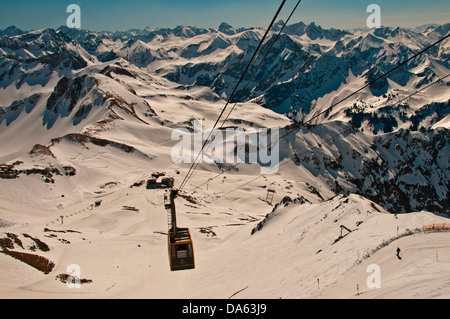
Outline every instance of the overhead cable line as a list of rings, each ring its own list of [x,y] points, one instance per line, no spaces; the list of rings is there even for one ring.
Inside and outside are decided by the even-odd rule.
[[[399,64],[390,70],[388,72],[384,73],[352,93],[344,98],[333,104],[331,106],[315,115],[305,122],[300,124],[300,126],[310,122],[314,119],[325,113],[329,111],[334,107],[360,92],[366,88],[372,85],[381,79],[386,77],[393,72],[424,53],[433,47],[450,37],[450,32],[446,36],[435,42],[419,52],[415,54],[403,62]]]
[[[300,154],[301,155],[297,154],[294,150],[294,154],[300,159],[300,156],[310,152],[314,149],[322,147],[322,143],[326,144],[341,135],[351,134],[355,132],[350,128],[348,128],[321,143],[317,143],[317,145]],[[404,98],[395,104],[399,104],[405,100],[410,98],[416,94],[442,81],[446,78],[450,76],[450,74],[448,74],[441,78],[421,89],[415,92]],[[237,187],[223,195],[212,201],[214,201],[227,195],[239,189],[268,174],[269,173],[262,174],[243,184]],[[291,161],[287,161],[284,163],[279,165],[277,169],[285,165]],[[414,162],[411,163],[415,166]]]
[[[402,103],[404,101],[409,99],[413,96],[419,93],[432,86],[437,84],[445,79],[450,76],[450,73],[430,84],[403,98],[397,102],[395,103],[398,105]],[[206,181],[192,189],[190,192],[192,192],[200,188],[204,185],[212,181],[236,167],[240,164],[243,164],[239,162],[224,170],[212,178],[210,178]],[[281,136],[280,140],[292,133],[292,131],[288,131],[288,133]],[[320,147],[321,143],[317,143],[318,145],[313,148]]]
[[[299,0],[287,19],[284,23],[282,27],[279,31],[277,35],[272,42],[261,61],[253,73],[253,74],[242,91],[236,102],[234,104],[232,108],[229,112],[225,119],[223,121],[221,127],[222,128],[239,101],[242,97],[244,95],[245,91],[261,67],[263,63],[266,58],[281,34],[289,22],[294,13],[300,4],[302,0]],[[240,163],[237,163],[213,178],[196,187],[194,190],[199,188],[205,184],[237,166]]]
[[[203,151],[206,145],[210,138],[212,133],[216,127],[234,95],[241,82],[242,82],[249,68],[256,56],[265,39],[272,28],[274,24],[286,1],[287,0],[283,0],[264,35],[254,53],[252,57],[246,67],[238,82],[227,101],[224,107],[218,117],[208,137],[204,142],[201,149],[197,155],[190,168],[179,188],[180,191],[184,186],[198,165],[198,159],[201,153],[203,157]]]
[[[413,96],[436,84],[448,77],[450,76],[450,73],[445,76],[441,78],[440,78],[434,82],[433,82],[422,88],[413,93],[397,102],[397,104],[399,104],[406,100],[410,99]]]
[[[256,180],[271,173],[272,171],[277,170],[281,167],[289,163],[290,163],[290,161],[286,161],[278,166],[273,168],[267,173],[259,175],[247,182],[216,198],[211,201],[212,202],[217,200],[232,193],[241,188],[250,184]],[[325,144],[333,140],[341,135],[350,134],[353,132],[351,126],[343,131],[338,133],[334,135],[330,138],[322,142]],[[303,154],[310,153],[313,149],[320,148],[321,148],[323,144],[318,143],[316,146],[312,147],[305,151],[299,154],[295,152],[294,152],[296,156],[300,159],[300,156],[305,155]]]
[[[300,160],[302,155],[312,152],[313,149],[322,148],[323,145],[335,140],[338,136],[345,136],[345,134],[350,134],[354,133],[351,128],[347,128],[341,132],[332,136],[332,137],[320,143],[317,142],[317,145],[308,149],[308,150],[299,154],[293,150],[292,150],[296,157]],[[291,162],[287,161],[272,169],[267,173],[259,175],[247,182],[216,198],[210,202],[213,202],[230,194],[248,185],[262,177],[266,176],[276,169],[278,170],[281,167]],[[420,91],[416,91],[416,92],[412,94],[403,100],[409,98]],[[437,83],[442,79],[432,83],[432,85]],[[415,163],[411,161],[415,167]],[[431,185],[427,178],[426,178],[429,184]],[[205,184],[204,182],[200,187]],[[423,174],[419,168],[419,171]],[[430,87],[431,85],[426,86]],[[446,76],[450,76],[450,74]],[[441,179],[440,174],[439,177]]]
[[[362,87],[356,91],[350,94],[346,97],[335,103],[323,111],[304,122],[298,124],[294,124],[292,129],[288,130],[286,134],[285,134],[280,137],[278,142],[303,126],[307,125],[310,122],[315,118],[319,117],[322,114],[330,110],[334,107],[348,99],[374,83],[379,80],[385,77],[391,73],[415,58],[419,56],[433,47],[450,37],[450,33],[444,37],[432,44],[427,47],[393,68]],[[440,81],[450,76],[450,73],[444,77],[421,89],[415,92],[398,102],[399,103],[407,99],[431,86],[436,84]],[[226,170],[220,173],[214,177],[194,188],[192,191],[196,190],[210,181],[222,175],[233,168],[234,168],[240,164],[238,161],[238,163],[230,167]],[[234,191],[238,189],[267,174],[268,173],[261,175],[247,183],[235,189]],[[271,145],[271,141],[268,147],[268,149]]]
[[[226,117],[223,121],[221,127],[223,127],[225,123],[236,106],[238,102],[239,101],[240,101],[245,92],[245,91],[253,79],[256,75],[263,63],[266,58],[281,34],[299,5],[300,4],[302,0],[299,0],[280,30],[275,38],[272,42],[269,48],[251,77],[242,91],[239,97],[231,109]]]

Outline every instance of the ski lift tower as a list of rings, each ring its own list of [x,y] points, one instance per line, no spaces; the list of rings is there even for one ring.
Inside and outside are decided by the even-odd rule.
[[[267,192],[266,198],[266,202],[270,205],[272,205],[273,200],[275,192],[275,190],[273,189],[268,189]]]

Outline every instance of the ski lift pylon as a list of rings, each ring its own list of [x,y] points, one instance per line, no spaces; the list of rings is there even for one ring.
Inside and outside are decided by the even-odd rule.
[[[267,190],[266,201],[267,203],[271,205],[272,205],[273,197],[274,199],[275,190],[270,188]]]

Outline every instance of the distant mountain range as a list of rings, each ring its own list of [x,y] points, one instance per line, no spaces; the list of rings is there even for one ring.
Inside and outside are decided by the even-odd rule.
[[[140,150],[140,142],[120,135],[110,136],[107,132],[113,124],[123,120],[136,126],[133,134],[141,134],[142,126],[160,130],[182,126],[192,128],[192,119],[205,116],[208,112],[204,105],[223,105],[228,98],[262,37],[264,30],[256,28],[237,29],[224,22],[217,29],[180,26],[172,29],[137,29],[121,32],[97,32],[59,27],[25,32],[13,26],[0,32],[0,135],[5,142],[1,147],[0,162],[22,161],[37,154],[58,159],[58,153],[51,150],[64,141],[113,146],[130,153],[151,157],[147,152]],[[321,147],[313,152],[314,156],[294,157],[305,150],[298,146],[317,148],[310,142],[289,141],[285,146],[284,158],[290,158],[315,176],[328,181],[323,185],[335,193],[359,193],[375,200],[386,208],[400,212],[425,209],[437,212],[449,212],[449,137],[450,85],[446,76],[450,74],[450,43],[447,39],[387,77],[377,82],[314,120],[310,129],[301,134],[323,141],[338,123],[350,123],[361,136],[354,140],[342,137],[340,149]],[[325,29],[313,23],[307,25],[301,22],[286,27],[244,93],[238,89],[234,102],[253,103],[287,117],[293,122],[301,122],[309,119],[447,34],[450,30],[450,24],[425,26],[413,30],[387,27],[371,30],[350,30]],[[244,81],[248,81],[283,24],[281,20],[274,27]],[[230,116],[229,126],[245,123],[252,126],[261,125],[253,113],[247,117]],[[170,104],[186,113],[177,117]],[[5,176],[17,176],[7,166]]]
[[[131,30],[124,32],[96,32],[61,27],[57,30],[48,29],[28,32],[24,32],[13,26],[0,32],[1,61],[7,71],[0,74],[0,85],[5,88],[18,78],[17,89],[26,81],[36,81],[38,71],[28,72],[23,67],[23,63],[42,62],[46,68],[39,73],[41,80],[57,69],[66,70],[78,70],[92,63],[106,62],[121,58],[140,68],[179,84],[208,86],[221,97],[229,96],[258,43],[264,30],[252,28],[235,30],[230,24],[222,23],[217,30],[211,29],[179,26],[173,29],[155,29]],[[328,106],[335,100],[389,70],[423,48],[446,35],[450,29],[450,24],[440,26],[428,25],[412,30],[388,27],[372,30],[350,32],[336,29],[324,29],[314,23],[307,25],[301,22],[286,27],[261,68],[253,79],[245,93],[239,92],[235,96],[242,96],[239,102],[252,100],[261,105],[300,121]],[[449,73],[450,41],[445,41],[389,76],[370,86],[370,90],[354,97],[327,114],[330,119],[344,116],[372,131],[380,129],[374,113],[385,115],[390,121],[381,130],[387,131],[398,127],[418,129],[421,125],[410,121],[423,108],[430,109],[430,103],[439,103],[444,109],[448,108],[448,96],[445,81],[436,85],[437,90],[425,92],[399,105],[395,103]],[[280,21],[274,27],[273,32],[262,48],[264,54],[284,23]],[[434,120],[423,125],[428,128],[442,118],[445,112],[434,116]],[[246,77],[247,81],[261,59],[261,54]],[[343,114],[342,109],[354,105],[354,112]],[[8,101],[0,101],[3,106],[9,106]]]

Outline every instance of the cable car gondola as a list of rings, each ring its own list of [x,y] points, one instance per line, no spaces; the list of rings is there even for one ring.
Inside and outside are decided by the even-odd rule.
[[[190,269],[194,269],[195,267],[194,253],[192,239],[188,228],[183,228],[177,227],[175,205],[175,199],[179,191],[171,188],[169,198],[165,194],[165,207],[168,211],[169,226],[168,237],[168,250],[170,267],[171,271]]]

